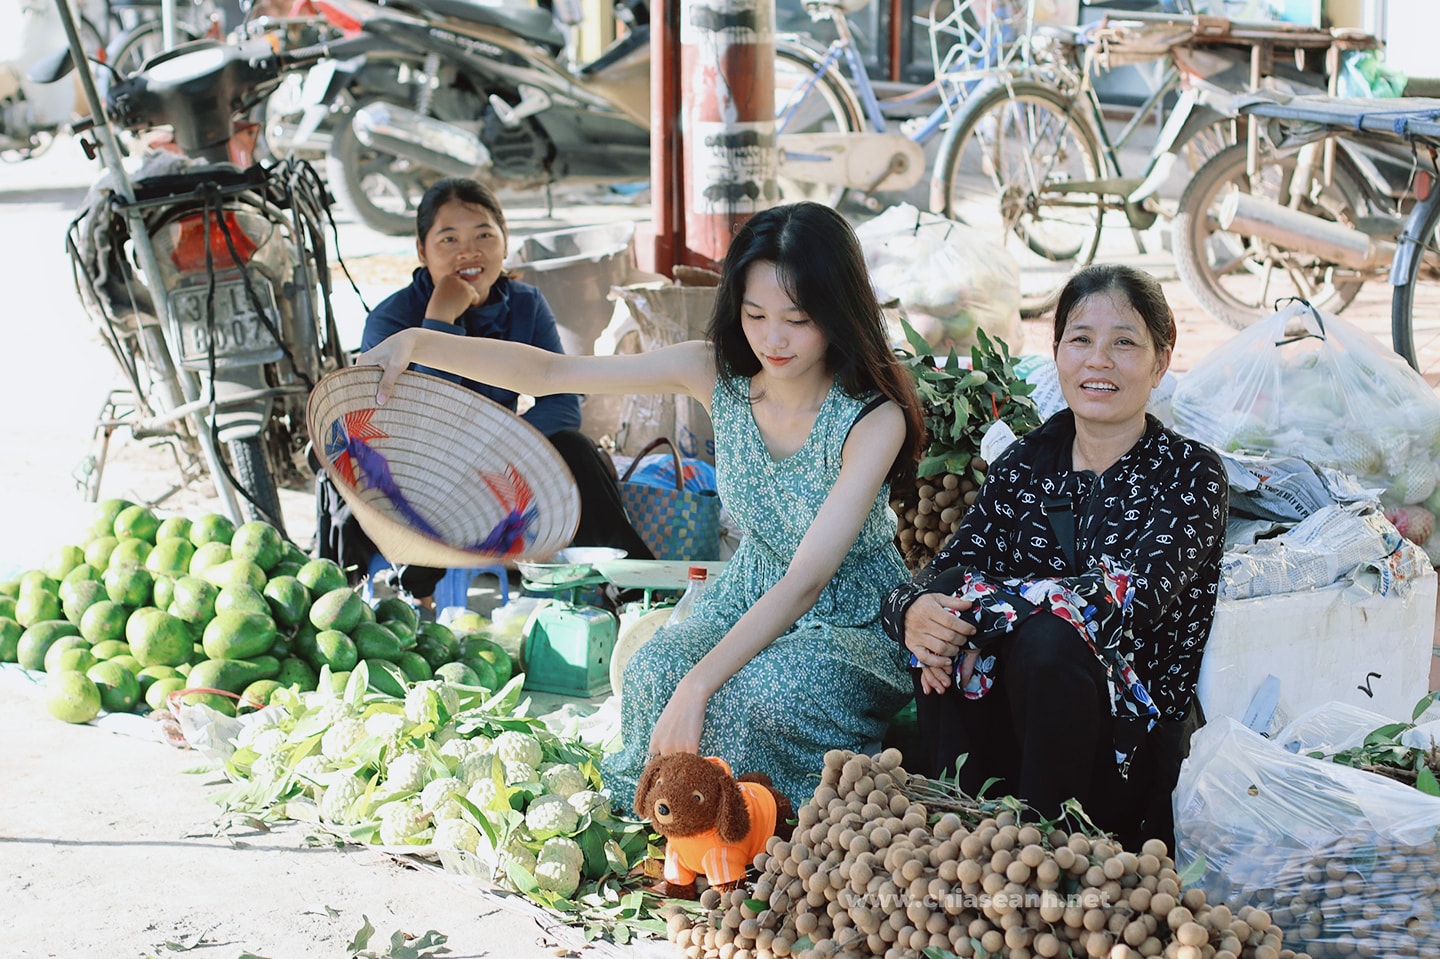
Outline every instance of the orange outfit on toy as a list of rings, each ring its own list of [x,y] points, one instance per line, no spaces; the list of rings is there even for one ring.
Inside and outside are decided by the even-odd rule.
[[[750,819],[750,830],[741,842],[732,844],[722,841],[716,827],[692,836],[668,837],[663,875],[666,881],[683,885],[693,884],[698,873],[703,873],[711,885],[742,881],[754,857],[764,850],[768,839],[775,834],[777,822],[777,804],[773,793],[760,783],[742,781],[737,783],[742,791]],[[716,757],[704,757],[731,777],[731,769],[725,761]]]

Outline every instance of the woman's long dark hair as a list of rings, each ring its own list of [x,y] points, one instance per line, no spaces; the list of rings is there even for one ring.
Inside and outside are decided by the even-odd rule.
[[[875,296],[857,237],[848,222],[833,209],[811,201],[774,207],[753,215],[738,231],[728,249],[707,336],[714,347],[721,377],[753,377],[762,367],[744,335],[741,316],[746,272],[753,262],[772,262],[785,293],[824,333],[827,344],[825,364],[845,392],[858,398],[876,390],[898,405],[906,418],[906,438],[888,474],[891,483],[911,475],[924,444],[923,412],[913,379],[901,366],[889,344],[881,308]]]

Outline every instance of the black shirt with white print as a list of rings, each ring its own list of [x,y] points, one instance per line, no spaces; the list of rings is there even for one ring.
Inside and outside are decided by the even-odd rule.
[[[903,642],[905,612],[920,594],[945,588],[934,582],[945,572],[962,566],[992,579],[1049,579],[1084,596],[1102,596],[1106,569],[1128,571],[1130,595],[1122,616],[1105,615],[1106,630],[1118,629],[1118,652],[1130,662],[1163,719],[1182,720],[1191,706],[1203,651],[1213,619],[1228,510],[1228,487],[1222,462],[1211,448],[1173,432],[1149,415],[1142,439],[1102,475],[1072,469],[1074,417],[1065,409],[1016,442],[992,464],[985,483],[956,533],[927,566],[890,594],[882,611],[883,626],[892,638]],[[1072,569],[1042,504],[1046,498],[1064,497],[1073,504],[1076,571]]]

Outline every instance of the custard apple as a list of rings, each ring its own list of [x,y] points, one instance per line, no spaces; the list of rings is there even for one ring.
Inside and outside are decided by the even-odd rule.
[[[455,689],[443,681],[427,680],[418,683],[407,691],[404,706],[406,718],[413,724],[428,722],[443,723],[458,710],[459,696]]]
[[[493,753],[486,751],[477,751],[463,758],[460,763],[456,775],[467,783],[472,784],[482,779],[493,778],[493,768],[496,758]]]
[[[466,799],[479,810],[497,809],[498,794],[493,778],[482,778],[475,781],[469,788],[465,795]]]
[[[424,754],[416,749],[401,752],[390,761],[386,770],[385,787],[394,792],[416,792],[424,787],[428,770],[428,761]]]
[[[506,876],[505,867],[507,862],[514,862],[533,875],[537,862],[535,854],[533,853],[516,839],[512,840],[500,850],[497,856],[497,873],[502,879]]]
[[[543,759],[542,747],[537,739],[532,735],[513,730],[502,732],[494,741],[495,752],[505,762],[523,762],[532,767],[538,767]]]
[[[544,839],[573,833],[579,825],[579,816],[564,797],[547,793],[533,800],[526,811],[526,826],[535,838]]]
[[[434,813],[437,807],[450,797],[456,795],[463,795],[466,787],[462,780],[452,777],[445,777],[433,780],[425,785],[420,797],[421,806],[427,812]]]
[[[404,717],[393,713],[385,712],[380,712],[369,717],[365,722],[365,730],[367,735],[378,737],[393,745],[399,743],[403,737],[405,724]]]
[[[468,756],[489,748],[490,742],[486,737],[464,738],[455,733],[453,728],[447,727],[435,740],[440,743],[439,754],[454,768]]]
[[[321,741],[321,753],[330,762],[338,763],[344,760],[352,749],[366,736],[365,724],[357,718],[347,717],[338,721],[325,732]]]
[[[259,756],[270,756],[279,752],[287,743],[288,738],[285,732],[277,727],[271,726],[265,728],[253,736],[249,745]]]
[[[415,844],[421,841],[420,836],[427,828],[428,815],[421,809],[418,801],[411,799],[389,802],[380,809],[380,825],[379,832],[381,843],[385,845]]]
[[[535,782],[538,778],[538,773],[533,765],[520,761],[505,761],[504,766],[504,779],[507,785]]]
[[[579,886],[584,859],[583,851],[573,840],[562,838],[551,838],[544,843],[537,858],[534,875],[540,887],[563,897],[568,898],[573,895]]]
[[[477,851],[480,835],[474,826],[460,819],[450,819],[437,823],[432,841],[433,845],[441,848],[458,850],[473,854]]]
[[[294,771],[296,778],[306,783],[315,783],[320,781],[321,777],[332,769],[331,765],[322,755],[312,754],[300,760]]]
[[[548,793],[568,798],[575,793],[589,788],[589,781],[579,768],[572,764],[558,763],[546,766],[540,770],[540,781]]]
[[[328,822],[339,824],[353,824],[356,820],[354,808],[364,794],[366,783],[357,777],[349,776],[334,784],[325,790],[320,803],[320,814],[322,819]]]
[[[603,807],[606,802],[606,797],[592,790],[586,789],[571,794],[567,800],[573,809],[581,816],[594,812]]]

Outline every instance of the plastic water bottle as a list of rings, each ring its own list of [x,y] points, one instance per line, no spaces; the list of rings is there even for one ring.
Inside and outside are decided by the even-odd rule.
[[[707,587],[707,569],[703,566],[689,566],[686,588],[666,622],[667,626],[674,625],[689,617],[693,612],[695,606]]]

